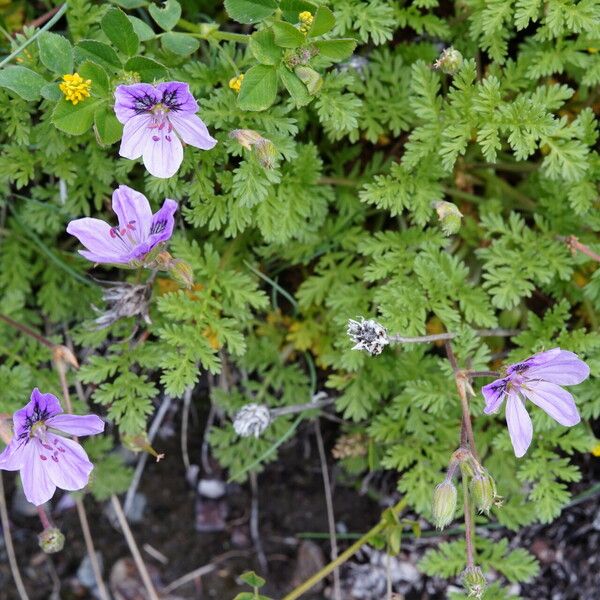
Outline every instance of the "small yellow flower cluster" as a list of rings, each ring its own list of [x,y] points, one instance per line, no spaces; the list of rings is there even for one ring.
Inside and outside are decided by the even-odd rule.
[[[234,92],[239,93],[242,83],[244,76],[245,75],[241,74],[229,80],[229,88],[233,90]]]
[[[63,75],[63,82],[59,84],[59,88],[62,92],[67,100],[72,102],[75,105],[84,100],[91,95],[89,90],[92,83],[91,79],[85,80],[77,73],[72,74],[67,74]]]
[[[314,18],[311,12],[307,11],[299,12],[300,31],[305,34],[307,34],[313,24]]]

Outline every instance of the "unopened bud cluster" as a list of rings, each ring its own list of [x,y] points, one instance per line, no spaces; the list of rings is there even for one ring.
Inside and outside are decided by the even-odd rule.
[[[299,24],[300,24],[299,28],[302,33],[307,34],[312,26],[313,22],[314,22],[314,18],[311,12],[307,11],[303,11],[299,13]]]
[[[355,344],[353,350],[364,350],[372,355],[380,355],[384,347],[390,343],[387,331],[380,323],[370,319],[366,320],[361,316],[360,321],[351,319],[348,321],[347,334]]]
[[[443,73],[451,75],[455,74],[463,64],[463,57],[461,53],[453,47],[449,47],[444,50],[434,64],[433,67],[442,71]]]
[[[65,541],[65,536],[57,527],[48,527],[39,534],[38,539],[39,545],[43,552],[50,554],[59,552],[63,549]]]
[[[366,456],[368,448],[367,447],[367,438],[361,433],[355,433],[340,436],[332,450],[332,456],[339,460]]]
[[[248,150],[253,152],[260,163],[265,168],[273,168],[275,164],[275,160],[277,153],[275,146],[269,139],[265,138],[255,131],[247,129],[235,129],[229,133],[231,138],[236,140],[241,146]]]
[[[485,577],[479,567],[474,566],[472,567],[468,567],[463,573],[463,586],[468,596],[469,597],[479,600],[483,597],[487,584]]]
[[[434,489],[432,504],[432,520],[437,528],[442,529],[448,525],[453,520],[457,502],[457,491],[453,483],[453,479],[460,465],[462,476],[469,481],[469,491],[479,512],[488,514],[493,505],[499,505],[499,501],[494,480],[487,470],[480,464],[468,449],[461,448],[452,455],[445,480]]]
[[[433,204],[439,219],[442,230],[445,235],[452,235],[457,233],[460,229],[463,215],[457,207],[453,203],[445,201],[439,201]]]

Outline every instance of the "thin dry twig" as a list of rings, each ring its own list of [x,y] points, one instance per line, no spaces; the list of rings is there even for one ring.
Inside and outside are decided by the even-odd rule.
[[[119,499],[116,495],[111,495],[111,502],[116,515],[123,534],[127,542],[130,551],[150,600],[159,600],[158,596],[153,584],[134,537],[129,526]]]
[[[248,555],[248,551],[236,551],[234,550],[215,557],[210,563],[197,568],[173,581],[165,587],[163,589],[164,593],[169,593],[178,588],[194,580],[215,570],[218,564],[231,558]]]
[[[259,523],[258,483],[256,472],[251,472],[250,475],[251,490],[252,494],[251,506],[250,529],[251,536],[256,550],[258,560],[262,570],[266,574],[268,571],[268,564],[260,536]]]
[[[314,425],[321,466],[324,488],[331,549],[330,557],[333,562],[338,558],[338,549],[335,524],[335,518],[329,473],[321,429],[319,419],[315,419]],[[334,586],[334,600],[342,600],[339,569],[337,568],[333,570]]]
[[[2,474],[0,470],[0,518],[2,525],[2,530],[4,534],[4,541],[11,571],[19,596],[23,600],[29,600],[23,581],[20,574],[12,540],[4,489]]]
[[[127,516],[131,509],[135,495],[149,455],[147,452],[142,452],[137,462],[133,477],[125,497],[124,506],[124,511]],[[172,397],[166,393],[148,432],[148,444],[152,445],[160,426],[172,403]]]
[[[78,515],[88,555],[96,583],[99,595],[102,600],[111,600],[102,576],[101,568],[99,563],[90,529],[86,511],[82,499],[76,496],[75,501]],[[72,413],[72,406],[68,384],[66,376],[66,367],[64,362],[60,360],[55,360],[54,365],[57,371],[62,389],[62,393],[66,408],[66,412]]]
[[[446,332],[444,333],[413,337],[407,337],[396,334],[389,335],[388,338],[390,343],[420,343],[450,340],[456,338],[458,334],[450,332]],[[511,337],[519,334],[522,331],[518,329],[506,329],[499,328],[495,329],[484,329],[476,330],[475,334],[480,337]]]
[[[181,439],[181,446],[183,462],[186,470],[186,475],[189,471],[191,466],[188,449],[188,438],[189,416],[193,387],[191,386],[185,389],[183,397],[183,411],[182,416]]]
[[[98,594],[102,600],[111,600],[103,579],[101,569],[95,549],[85,509],[81,498],[77,497],[75,500],[77,510],[87,551],[96,582]]]

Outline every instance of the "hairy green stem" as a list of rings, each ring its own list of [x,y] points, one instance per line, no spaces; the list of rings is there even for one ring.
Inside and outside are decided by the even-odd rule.
[[[462,479],[464,503],[465,542],[466,544],[466,564],[467,568],[473,568],[475,564],[474,527],[474,508],[470,494],[467,475],[463,468],[462,473]]]
[[[27,326],[17,322],[12,319],[6,315],[0,314],[0,321],[3,321],[7,324],[34,339],[40,343],[52,349],[54,349],[56,345],[46,338],[42,336]]]
[[[67,3],[64,3],[52,18],[39,30],[30,38],[22,44],[14,51],[0,62],[0,68],[8,63],[17,56],[39,36],[43,32],[51,28],[63,15],[67,9]]]
[[[381,521],[360,538],[346,550],[340,554],[338,558],[327,565],[284,597],[282,600],[294,600],[310,590],[311,588],[358,552],[363,545],[369,542],[372,538],[380,533],[385,528],[386,524],[382,519]],[[403,497],[391,510],[397,515],[404,509],[407,503],[407,498]]]

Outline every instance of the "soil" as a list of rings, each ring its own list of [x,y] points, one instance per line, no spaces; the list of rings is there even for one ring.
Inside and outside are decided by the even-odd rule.
[[[306,424],[296,437],[281,450],[279,460],[258,476],[260,535],[270,570],[265,574],[257,557],[249,528],[251,498],[248,485],[228,485],[225,498],[219,501],[209,500],[199,507],[197,494],[186,480],[177,435],[154,444],[168,456],[159,463],[148,463],[139,488],[148,502],[142,522],[131,526],[140,549],[147,544],[165,556],[166,564],[142,551],[158,588],[217,558],[217,568],[207,575],[177,588],[169,598],[233,600],[237,593],[248,590],[237,578],[241,572],[252,569],[265,576],[268,582],[261,593],[279,599],[296,584],[318,569],[319,563],[328,560],[329,545],[324,536],[309,543],[302,542],[310,532],[328,532],[320,464],[312,427]],[[514,590],[524,599],[573,600],[598,600],[600,596],[600,511],[596,495],[567,508],[557,521],[548,526],[530,526],[517,535],[508,533],[515,545],[530,549],[541,563],[541,572],[535,581]],[[76,512],[71,508],[53,517],[66,536],[65,550],[50,556],[42,553],[36,543],[40,525],[37,517],[25,517],[10,512],[12,533],[22,574],[31,600],[84,600],[95,597],[77,582],[77,570],[86,553]],[[358,491],[337,483],[334,487],[334,505],[337,525],[349,532],[365,532],[378,521],[383,506]],[[88,497],[85,501],[96,546],[104,560],[106,581],[117,561],[130,556],[124,537],[111,525],[104,507]],[[435,600],[447,597],[448,586],[458,584],[420,576],[415,581],[398,584],[405,600]],[[407,537],[403,544],[401,560],[412,568],[427,549],[449,538],[440,536],[418,540]],[[222,516],[226,513],[226,530],[201,534],[195,528],[198,509],[207,507]],[[19,599],[7,562],[3,541],[0,536],[0,600]],[[585,479],[580,485],[582,490],[598,477],[600,459],[590,459],[583,467]],[[14,473],[3,473],[9,508],[14,490]],[[324,424],[326,446],[330,449],[335,436],[334,426]],[[129,600],[146,598],[138,581],[134,596],[123,595]],[[329,593],[326,587],[306,599],[327,598]],[[200,446],[190,447],[191,460],[199,456]],[[200,440],[202,431],[191,431],[190,440]],[[393,481],[381,481],[379,487],[393,488]],[[341,571],[343,580],[351,573],[347,567]],[[341,479],[332,463],[333,479]],[[343,538],[339,543],[342,550],[349,542]],[[364,555],[354,562],[368,561]]]

